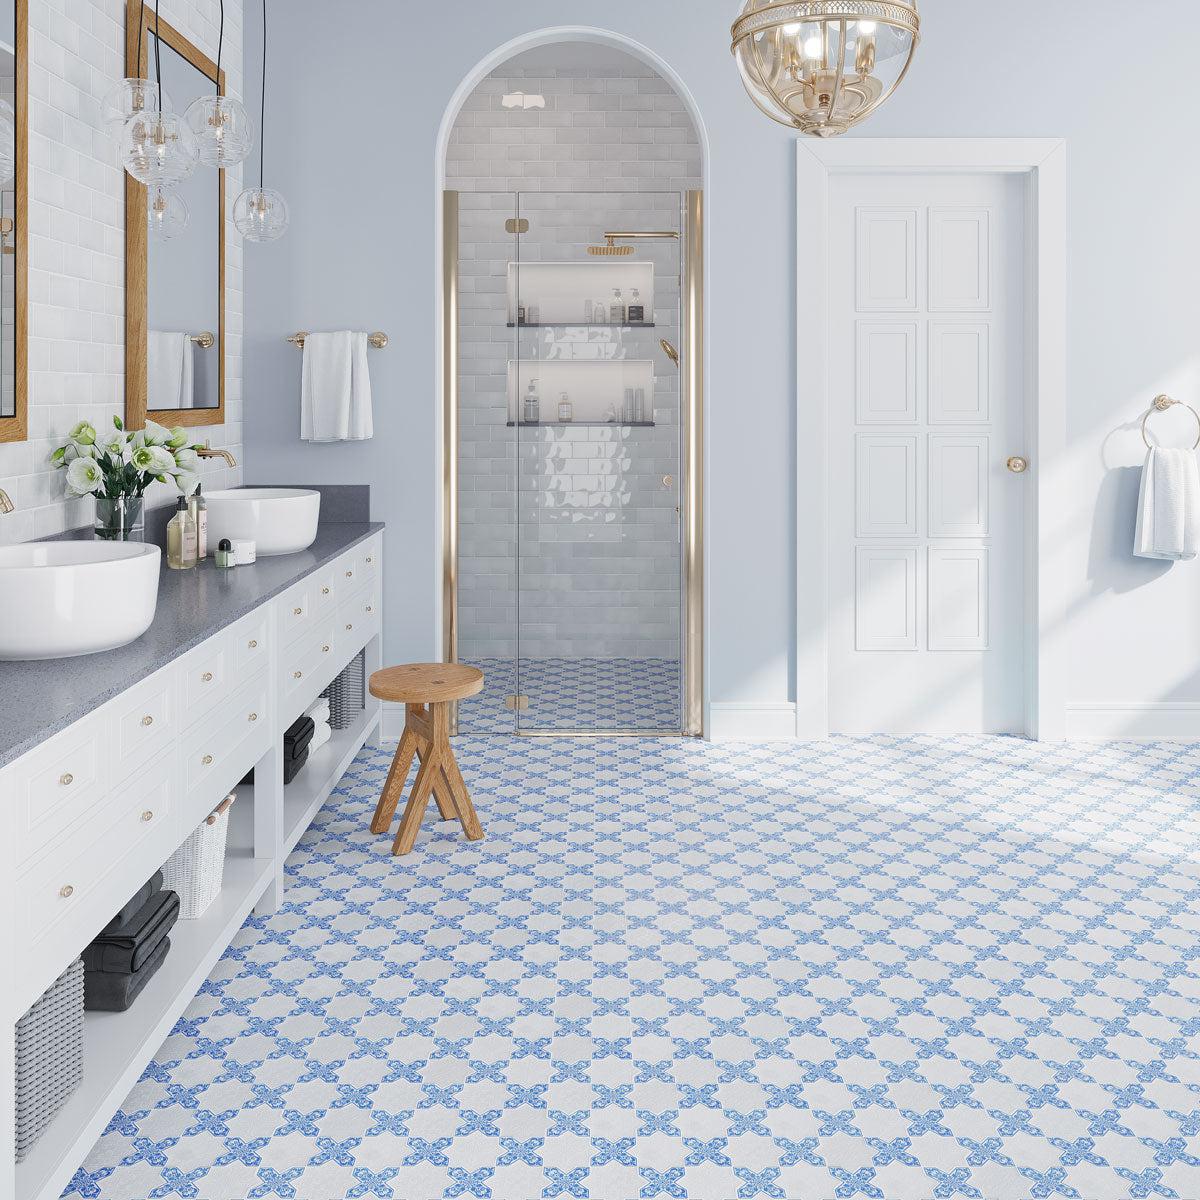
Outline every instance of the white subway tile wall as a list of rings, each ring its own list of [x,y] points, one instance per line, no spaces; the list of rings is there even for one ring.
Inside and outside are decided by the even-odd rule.
[[[506,271],[509,261],[613,262],[588,258],[585,247],[601,242],[605,228],[681,229],[683,193],[702,186],[700,149],[690,115],[668,84],[632,57],[618,69],[565,69],[549,73],[503,68],[482,82],[464,105],[448,148],[447,186],[460,191],[461,425],[459,608],[460,655],[464,660],[549,659],[679,660],[680,652],[679,454],[680,375],[658,345],[660,337],[680,345],[680,245],[672,240],[640,243],[635,257],[656,267],[654,329],[507,329]],[[655,377],[652,428],[613,425],[527,429],[508,428],[507,363],[518,356],[524,363],[550,359],[651,359]],[[505,108],[500,98],[514,91],[544,95],[546,108]],[[503,229],[506,218],[520,215],[531,223],[519,241]],[[554,419],[559,396],[541,394],[542,419]]]
[[[29,439],[21,443],[0,443],[0,484],[17,504],[17,512],[0,518],[0,545],[54,534],[92,521],[92,500],[65,498],[62,474],[48,466],[49,453],[79,419],[105,427],[124,410],[124,184],[115,135],[101,120],[102,102],[109,89],[125,75],[125,0],[29,0]],[[219,460],[208,460],[202,468],[205,488],[237,485],[241,481],[243,310],[242,244],[230,216],[243,177],[240,169],[226,173],[226,424],[198,428],[196,440],[232,450],[240,465],[230,470]],[[219,22],[219,0],[162,0],[160,15],[216,60]],[[243,97],[242,0],[226,0],[223,56],[228,94]],[[153,505],[169,501],[172,490],[157,484],[147,499]]]

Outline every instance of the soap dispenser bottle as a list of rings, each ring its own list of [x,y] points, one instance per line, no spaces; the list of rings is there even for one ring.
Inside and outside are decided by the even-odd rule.
[[[573,421],[573,407],[569,399],[567,392],[562,392],[558,408],[558,418],[560,422],[567,423]]]
[[[177,513],[167,525],[167,563],[169,568],[179,570],[195,568],[197,564],[197,549],[196,526],[189,513],[187,498],[180,496],[177,503]]]
[[[538,424],[540,420],[540,400],[537,387],[539,381],[535,378],[530,380],[524,400],[523,423],[528,424]]]
[[[618,325],[623,325],[626,321],[626,307],[622,297],[620,288],[613,288],[613,298],[610,304],[609,315],[610,323]]]
[[[627,310],[627,316],[629,324],[637,324],[644,323],[645,319],[645,308],[640,299],[640,290],[637,288],[633,288],[631,300]]]
[[[201,561],[207,558],[207,505],[201,493],[201,485],[198,481],[188,501],[188,512],[195,526],[197,546],[197,560]]]

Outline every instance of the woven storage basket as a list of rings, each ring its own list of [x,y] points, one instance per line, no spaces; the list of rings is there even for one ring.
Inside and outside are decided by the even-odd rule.
[[[229,820],[229,811],[236,796],[230,794],[193,832],[163,866],[164,887],[178,893],[180,900],[179,918],[189,920],[201,917],[221,891]]]
[[[330,700],[330,727],[336,730],[344,730],[350,727],[362,712],[365,704],[365,651],[360,651],[322,694]]]
[[[76,959],[16,1023],[15,1030],[15,1158],[18,1163],[23,1161],[64,1103],[80,1084],[82,1071],[84,1020],[84,971],[82,959]]]

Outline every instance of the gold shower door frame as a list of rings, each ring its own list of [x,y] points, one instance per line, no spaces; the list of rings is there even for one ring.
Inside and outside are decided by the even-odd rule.
[[[703,632],[704,626],[703,561],[704,261],[704,195],[699,189],[685,192],[685,226],[682,238],[682,416],[681,559],[682,583],[683,727],[679,730],[522,730],[516,721],[514,735],[532,737],[703,736]],[[442,334],[443,353],[442,574],[443,662],[458,662],[459,404],[459,258],[459,191],[443,191]],[[451,733],[458,733],[457,704],[452,709]]]

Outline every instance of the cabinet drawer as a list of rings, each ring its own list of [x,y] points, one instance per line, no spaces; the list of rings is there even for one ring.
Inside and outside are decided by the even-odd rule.
[[[306,633],[311,628],[314,614],[312,592],[314,585],[310,578],[286,592],[276,601],[279,618],[279,627],[284,642],[292,641]]]
[[[17,942],[25,947],[29,957],[23,959],[17,987],[21,993],[18,1011],[25,1007],[84,946],[176,848],[178,828],[174,807],[176,782],[169,755],[164,755],[138,784],[108,798],[103,815],[85,825],[16,880],[16,912]]]
[[[233,639],[238,679],[244,679],[254,672],[267,666],[269,659],[271,620],[268,606],[264,606],[236,626],[233,632]]]
[[[104,802],[107,752],[104,719],[97,715],[75,724],[17,762],[5,776],[5,792],[11,786],[15,809],[16,863],[18,868],[35,857],[42,849],[84,819],[94,807]]]
[[[379,575],[381,551],[381,543],[378,538],[374,538],[359,549],[359,576],[362,581],[375,580]]]
[[[331,624],[321,628],[313,638],[288,647],[281,657],[280,691],[285,701],[311,688],[319,675],[328,673],[327,664],[336,653],[338,644],[335,634],[335,626]],[[291,708],[285,707],[281,714],[281,719],[286,725]]]
[[[212,709],[228,697],[233,689],[236,673],[234,665],[235,661],[231,631],[227,631],[207,640],[183,658],[180,668],[183,692],[183,702],[189,723]]]
[[[318,618],[322,615],[328,615],[332,613],[343,590],[339,585],[340,574],[335,565],[314,573],[312,587],[313,609]]]
[[[238,760],[243,743],[256,735],[269,736],[269,702],[267,676],[262,673],[238,690],[229,703],[188,733],[184,750],[184,789],[189,797],[200,788],[212,787],[213,793],[233,787],[237,779],[227,782],[232,763]]]
[[[109,708],[108,719],[114,765],[112,783],[119,783],[161,751],[170,746],[179,733],[182,723],[179,708],[177,669],[171,668],[156,674],[118,697]]]

